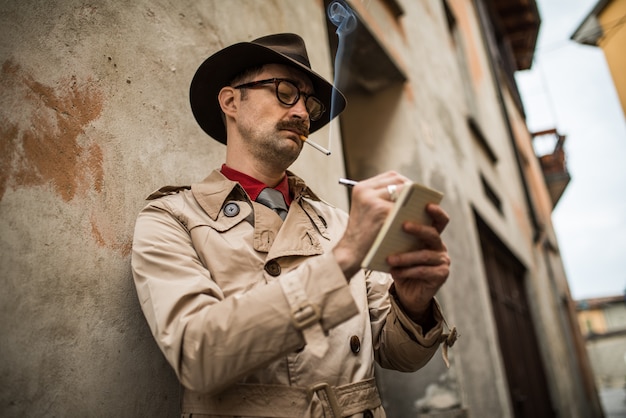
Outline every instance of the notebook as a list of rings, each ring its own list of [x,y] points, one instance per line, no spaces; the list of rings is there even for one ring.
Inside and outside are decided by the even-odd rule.
[[[403,231],[402,224],[408,220],[426,224],[432,222],[424,207],[429,203],[440,203],[443,197],[442,193],[417,183],[407,183],[402,188],[395,203],[394,207],[386,219],[373,244],[363,261],[361,268],[389,273],[390,267],[385,261],[388,255],[407,252],[419,248],[419,243],[416,237]]]

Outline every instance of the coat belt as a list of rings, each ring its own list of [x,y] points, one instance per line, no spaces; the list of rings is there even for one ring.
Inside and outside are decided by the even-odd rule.
[[[182,402],[183,415],[192,414],[227,415],[257,417],[290,418],[305,416],[314,396],[318,397],[323,407],[325,415],[333,417],[347,417],[371,409],[379,407],[381,402],[374,378],[336,387],[321,383],[308,388],[292,386],[256,384],[237,384],[224,391],[214,395],[207,395],[185,390]]]

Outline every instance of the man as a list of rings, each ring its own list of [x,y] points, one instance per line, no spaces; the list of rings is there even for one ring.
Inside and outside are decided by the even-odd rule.
[[[350,216],[324,202],[287,168],[295,161],[303,148],[303,139],[326,124],[345,108],[345,98],[328,82],[311,70],[303,40],[295,34],[277,34],[227,47],[207,59],[199,68],[191,84],[190,95],[193,114],[204,131],[227,147],[225,164],[200,183],[188,187],[166,187],[151,195],[151,201],[137,218],[132,257],[133,274],[142,309],[158,344],[184,387],[182,405],[183,415],[264,417],[385,416],[374,380],[374,359],[383,367],[404,371],[416,371],[431,358],[444,338],[441,312],[433,297],[449,275],[449,256],[440,236],[449,218],[437,204],[428,206],[432,226],[406,225],[405,230],[426,242],[422,250],[388,257],[392,275],[360,270],[360,264],[392,206],[393,187],[400,188],[407,178],[390,171],[358,183],[353,189]],[[267,188],[278,190],[279,201],[289,210],[274,210],[260,203]],[[331,107],[332,96],[338,101]]]

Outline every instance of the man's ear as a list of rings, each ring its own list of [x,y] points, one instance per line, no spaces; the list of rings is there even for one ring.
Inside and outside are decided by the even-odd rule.
[[[227,116],[233,116],[237,111],[238,107],[238,103],[235,90],[233,87],[227,86],[222,88],[218,94],[218,101],[221,109],[223,113]]]

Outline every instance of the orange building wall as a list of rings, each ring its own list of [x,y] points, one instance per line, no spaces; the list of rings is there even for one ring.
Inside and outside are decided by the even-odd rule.
[[[607,332],[607,328],[604,314],[603,314],[602,310],[594,309],[578,312],[578,320],[581,331],[584,336],[592,332],[597,334],[601,334]]]
[[[623,19],[626,15],[626,0],[614,0],[599,14],[598,19],[603,29],[604,35],[598,41],[598,45],[604,52],[624,114],[626,115],[626,23]]]

